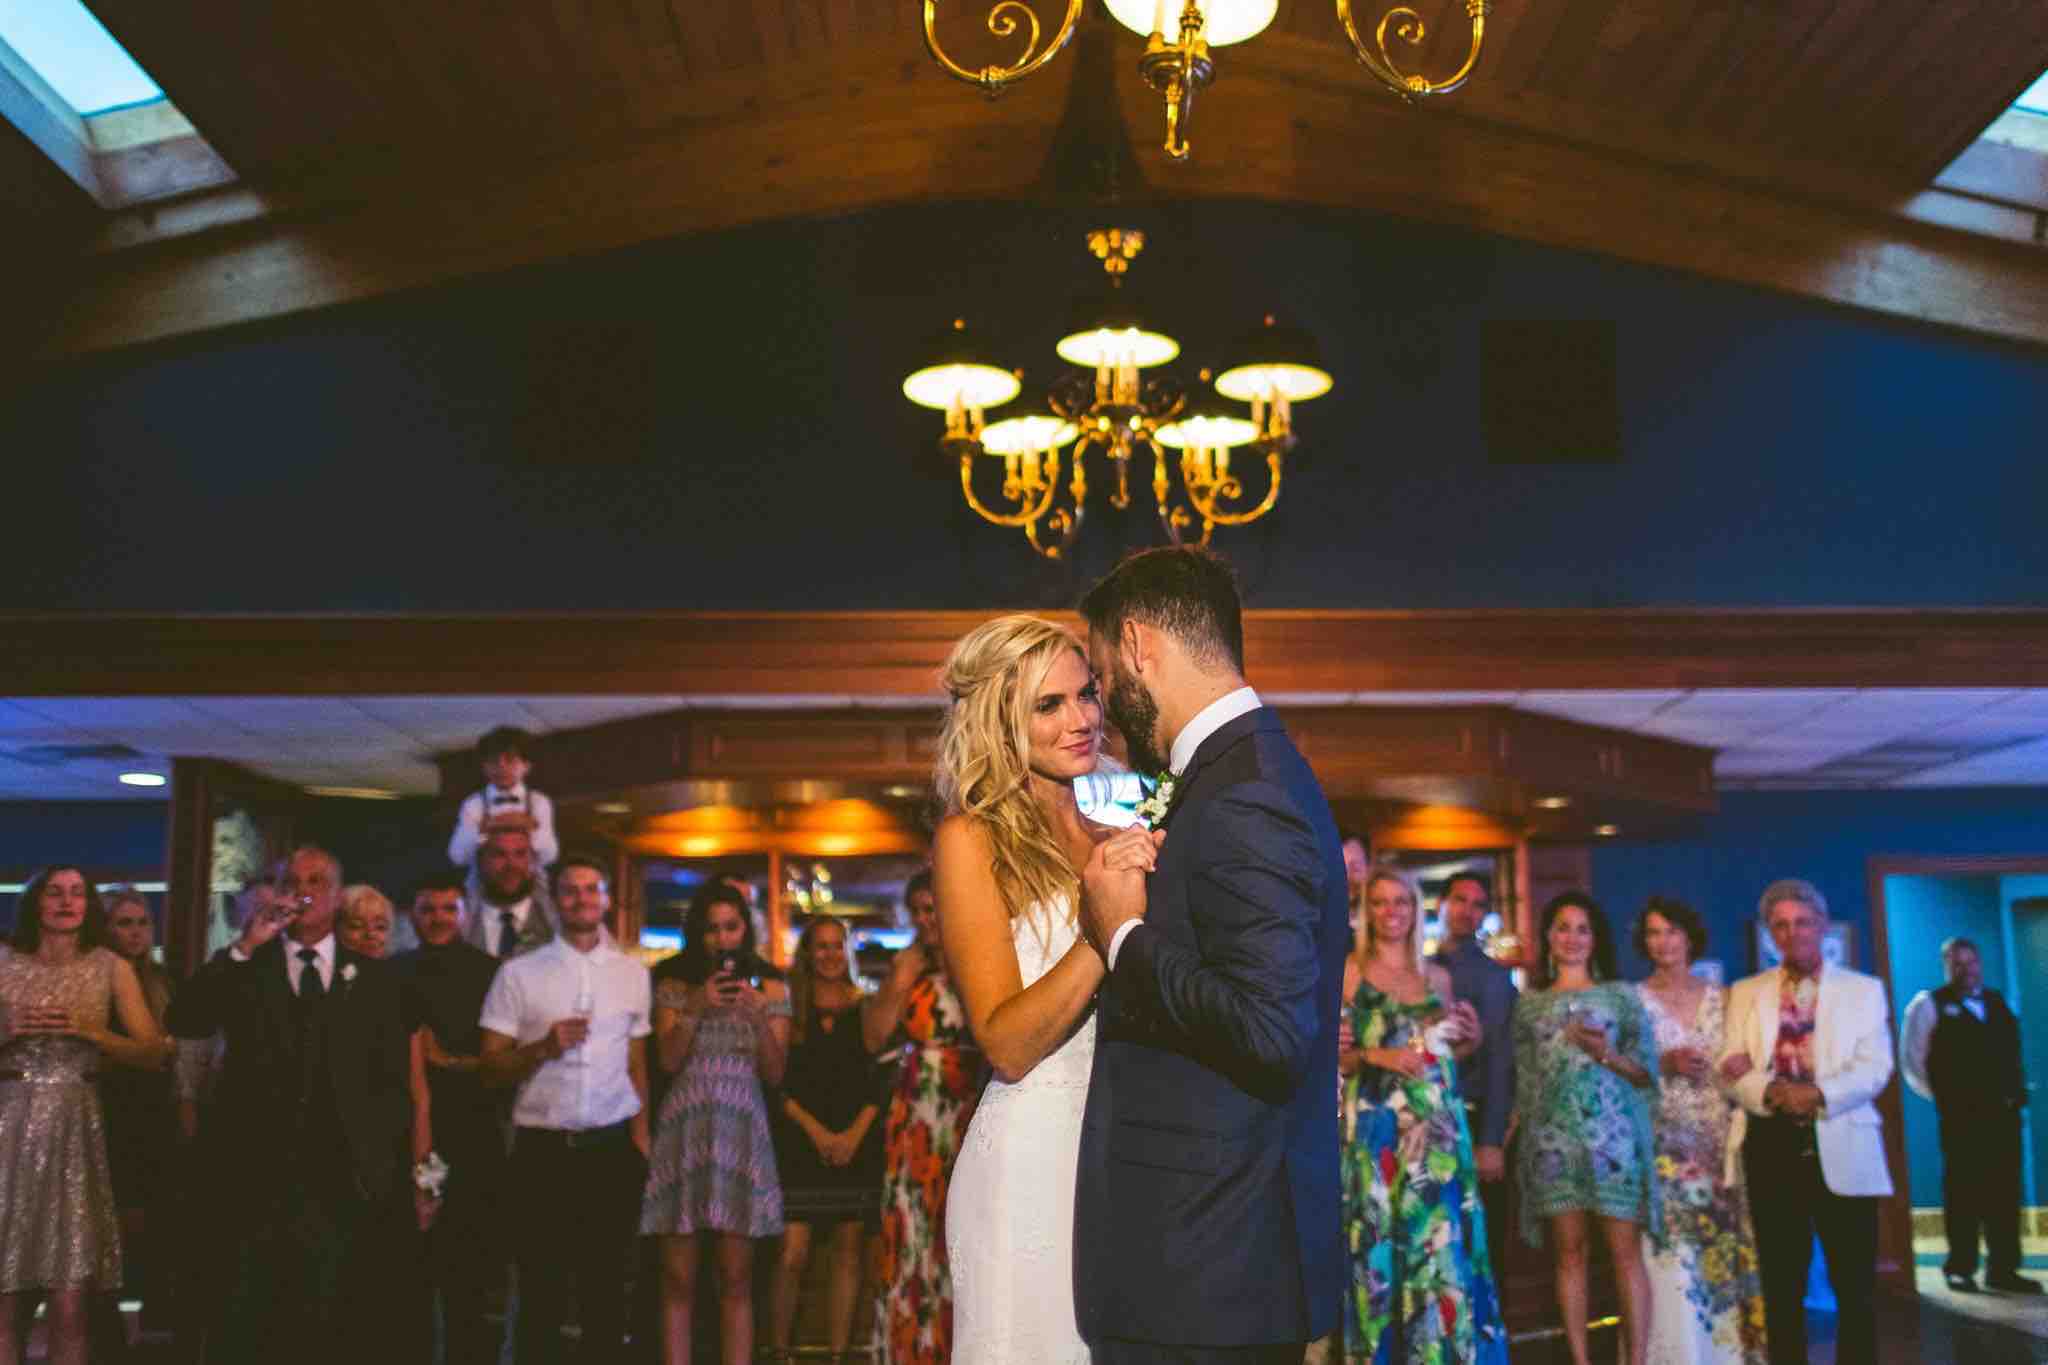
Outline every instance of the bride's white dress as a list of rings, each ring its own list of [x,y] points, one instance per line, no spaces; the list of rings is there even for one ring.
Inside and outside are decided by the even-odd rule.
[[[979,1365],[1088,1365],[1089,1353],[1076,1323],[1073,1295],[1074,1199],[1080,1136],[1094,1052],[1095,1019],[1091,1010],[1072,1037],[1013,1085],[991,1078],[968,1129],[948,1190],[946,1235],[954,1292],[953,1360]],[[1066,904],[1058,904],[1048,916],[1019,916],[1012,924],[1022,981],[1027,987],[1058,962],[1079,936]]]

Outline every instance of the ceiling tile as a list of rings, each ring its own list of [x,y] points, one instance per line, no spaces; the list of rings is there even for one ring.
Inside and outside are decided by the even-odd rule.
[[[530,697],[513,699],[544,728],[549,730],[575,728],[678,709],[685,705],[685,699],[678,695],[658,696],[581,698],[577,697]]]
[[[1896,780],[1892,785],[1906,787],[2048,785],[2048,737],[1977,755],[1951,763],[1925,769]]]
[[[1524,691],[1514,705],[1519,709],[1623,729],[1635,729],[1662,709],[1686,697],[1688,692],[1673,690],[1609,690],[1605,691]]]

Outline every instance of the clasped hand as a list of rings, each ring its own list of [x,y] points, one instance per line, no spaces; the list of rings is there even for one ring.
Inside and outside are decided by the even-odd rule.
[[[1810,1083],[1778,1078],[1766,1087],[1764,1098],[1766,1106],[1775,1112],[1798,1118],[1816,1117],[1824,1105],[1824,1095],[1818,1087]]]
[[[1083,891],[1080,919],[1082,931],[1100,955],[1107,957],[1109,945],[1119,927],[1129,921],[1142,919],[1146,912],[1145,875],[1154,870],[1165,832],[1150,830],[1134,825],[1096,844],[1082,873]]]
[[[68,1009],[61,1005],[39,1004],[21,1004],[12,1009],[9,1032],[14,1036],[79,1036],[82,1031]]]

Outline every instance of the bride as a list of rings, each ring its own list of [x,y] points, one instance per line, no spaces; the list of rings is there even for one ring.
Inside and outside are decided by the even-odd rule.
[[[1096,845],[1118,833],[1081,815],[1072,784],[1098,767],[1102,704],[1082,647],[1064,629],[1031,616],[1010,615],[987,622],[958,641],[942,672],[951,700],[940,743],[936,783],[947,812],[935,835],[934,878],[945,953],[974,1034],[995,1072],[964,1138],[947,1196],[947,1243],[954,1288],[954,1358],[982,1365],[1088,1365],[1073,1306],[1074,1195],[1081,1126],[1094,1050],[1093,998],[1106,968],[1077,930],[1079,874]],[[1118,841],[1131,865],[1150,867],[1150,841]]]

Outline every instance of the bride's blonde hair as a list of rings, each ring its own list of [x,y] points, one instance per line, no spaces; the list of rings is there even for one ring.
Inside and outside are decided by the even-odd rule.
[[[989,835],[996,885],[1012,918],[1065,901],[1070,914],[1078,899],[1079,880],[1029,785],[1030,712],[1046,676],[1065,650],[1087,661],[1081,645],[1068,631],[1037,617],[1016,614],[996,618],[972,630],[954,646],[940,673],[950,700],[939,742],[934,785],[945,810],[973,818]]]

